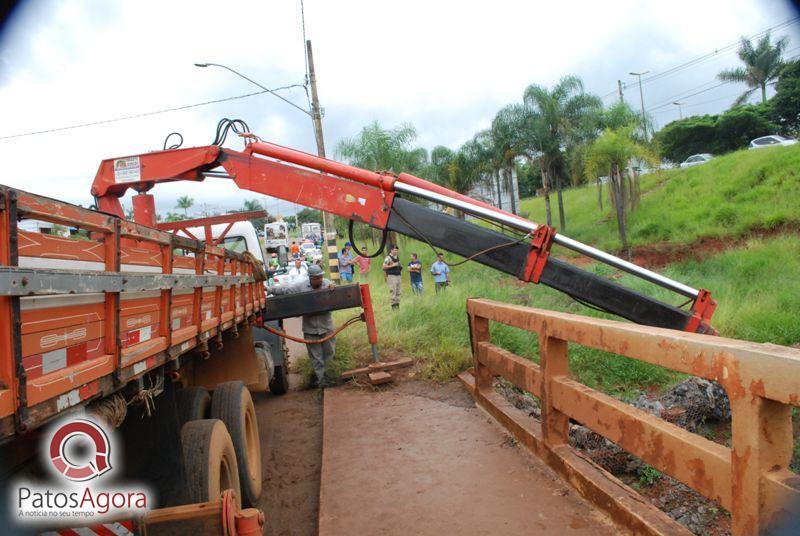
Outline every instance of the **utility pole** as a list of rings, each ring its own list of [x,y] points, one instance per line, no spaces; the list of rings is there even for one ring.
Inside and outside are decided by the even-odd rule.
[[[679,102],[677,101],[672,103],[677,106],[678,106],[679,112],[679,119],[681,120],[683,119],[682,112],[682,104],[683,106],[684,102]]]
[[[312,106],[311,113],[316,141],[317,147],[317,152],[320,157],[325,157],[325,151],[320,109],[317,89],[311,41],[306,39],[306,50],[308,66],[308,72],[309,82],[311,89],[311,96]],[[338,282],[339,278],[337,235],[336,233],[333,214],[327,212],[323,212],[323,233],[325,237],[325,243],[327,250],[331,281]]]
[[[648,139],[648,133],[646,123],[646,114],[644,105],[642,83],[641,76],[645,74],[649,73],[649,71],[642,72],[631,72],[628,74],[638,77],[638,81],[640,90],[641,108],[642,114],[642,124],[644,135],[645,141],[649,140]]]
[[[622,80],[618,80],[618,94],[620,103],[624,102],[623,93],[623,85],[621,81]]]

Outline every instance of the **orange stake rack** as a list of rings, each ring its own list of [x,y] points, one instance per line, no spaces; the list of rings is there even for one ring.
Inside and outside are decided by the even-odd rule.
[[[44,197],[0,186],[0,441],[34,427],[59,412],[92,399],[106,396],[128,382],[246,320],[265,307],[265,285],[255,281],[252,260],[229,250]],[[18,222],[27,220],[45,221],[73,231],[70,237],[18,229]]]

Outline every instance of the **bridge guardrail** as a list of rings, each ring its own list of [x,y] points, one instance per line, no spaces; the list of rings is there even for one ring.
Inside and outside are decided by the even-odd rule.
[[[574,315],[473,298],[467,301],[474,365],[474,379],[462,377],[474,393],[475,401],[495,417],[523,443],[571,482],[584,496],[609,512],[617,522],[641,533],[672,533],[685,530],[608,473],[591,463],[569,444],[570,418],[731,511],[733,535],[756,534],[791,513],[797,516],[800,503],[800,477],[788,469],[793,450],[792,407],[800,405],[800,350],[769,344],[762,344]],[[574,343],[624,356],[717,382],[724,388],[730,400],[732,415],[732,449],[714,442],[586,386],[569,377],[568,343]],[[514,354],[491,343],[489,327],[490,320],[539,334],[540,364]],[[492,376],[499,376],[541,399],[541,423],[533,422],[492,389]]]

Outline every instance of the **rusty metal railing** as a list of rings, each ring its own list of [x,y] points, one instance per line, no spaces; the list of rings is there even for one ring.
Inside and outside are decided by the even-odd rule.
[[[641,498],[638,494],[598,467],[569,445],[569,423],[571,418],[730,511],[734,535],[756,534],[793,514],[800,503],[800,478],[788,470],[793,448],[791,407],[800,405],[800,350],[769,344],[763,344],[631,324],[506,304],[485,299],[469,299],[467,303],[474,361],[474,378],[461,375],[479,404],[502,423],[518,439],[574,485],[587,498],[608,511],[616,521],[638,532],[655,534],[687,531]],[[569,373],[568,342],[614,353],[720,383],[730,399],[732,414],[732,448],[723,446],[572,380]],[[540,364],[518,356],[491,343],[489,328],[490,320],[539,334]],[[541,423],[532,421],[492,389],[492,376],[500,376],[541,400]]]

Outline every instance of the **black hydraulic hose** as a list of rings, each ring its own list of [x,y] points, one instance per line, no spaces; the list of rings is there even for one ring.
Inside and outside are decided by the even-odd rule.
[[[386,243],[388,232],[387,228],[382,230],[382,235],[380,244],[378,250],[374,254],[368,255],[362,254],[366,252],[366,247],[363,251],[358,247],[355,242],[353,228],[354,230],[354,220],[350,219],[348,225],[348,237],[351,244],[358,254],[366,258],[373,258],[377,257],[383,253]]]

